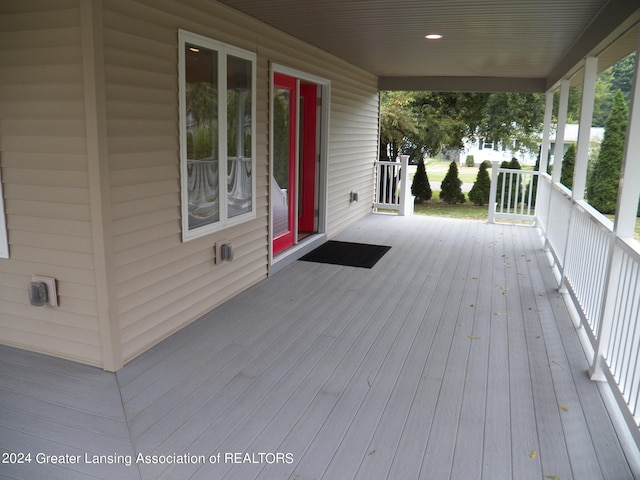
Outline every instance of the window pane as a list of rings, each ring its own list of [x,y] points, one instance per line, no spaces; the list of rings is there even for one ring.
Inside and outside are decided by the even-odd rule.
[[[272,201],[274,206],[273,235],[277,237],[291,230],[292,226],[289,225],[288,202],[290,155],[290,145],[291,125],[290,110],[291,102],[290,93],[287,89],[276,88],[273,99],[274,112],[273,139],[273,197]]]
[[[191,44],[185,44],[186,113],[188,215],[189,229],[219,221],[219,179],[218,144],[218,83],[217,52]]]
[[[246,213],[251,212],[252,208],[252,79],[252,65],[251,61],[228,55],[227,60],[227,190],[228,217],[232,217]]]

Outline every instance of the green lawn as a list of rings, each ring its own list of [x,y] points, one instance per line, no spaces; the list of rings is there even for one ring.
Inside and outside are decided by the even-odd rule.
[[[468,201],[463,204],[450,205],[440,200],[439,195],[440,191],[433,191],[432,199],[424,204],[416,204],[414,207],[414,214],[421,215],[455,218],[477,220],[488,220],[488,205],[479,207]]]
[[[425,165],[427,175],[430,181],[435,181],[440,182],[444,179],[449,167],[449,163],[434,159],[430,159]],[[464,183],[471,183],[475,182],[478,170],[478,166],[474,167],[458,166],[459,178]]]

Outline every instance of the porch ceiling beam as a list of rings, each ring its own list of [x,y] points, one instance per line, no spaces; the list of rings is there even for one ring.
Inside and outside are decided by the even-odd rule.
[[[616,39],[640,20],[640,0],[610,0],[604,6],[600,12],[564,56],[551,71],[547,78],[545,90],[553,89],[560,79],[569,77],[576,73],[586,56],[597,56]]]
[[[490,77],[428,76],[380,76],[378,83],[379,90],[398,91],[433,91],[484,92],[503,92],[534,93],[542,93],[546,91],[546,83],[544,78],[514,78]]]

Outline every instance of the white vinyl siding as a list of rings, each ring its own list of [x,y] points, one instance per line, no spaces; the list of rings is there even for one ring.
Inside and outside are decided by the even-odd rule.
[[[377,78],[267,26],[209,0],[42,0],[3,3],[0,69],[2,175],[11,259],[0,259],[0,342],[114,369],[267,276],[269,259],[268,196],[269,184],[268,134],[270,62],[274,62],[324,78],[331,83],[328,156],[328,232],[331,236],[371,212],[373,192],[373,168],[377,147]],[[182,243],[178,102],[178,32],[181,28],[256,54],[255,219]],[[97,113],[91,130],[86,107],[79,6],[98,9],[96,29],[100,43],[96,48]],[[31,275],[53,276],[58,280],[60,308],[30,307],[26,287]],[[213,246],[223,241],[233,243],[235,260],[216,265]],[[87,144],[87,132],[94,130],[104,128],[104,145]],[[349,203],[349,191],[359,191],[360,202]],[[105,355],[114,355],[112,363],[104,360]],[[112,351],[104,336],[111,335]],[[104,119],[100,111],[100,102],[104,102]]]
[[[0,338],[3,343],[63,357],[94,365],[103,365],[96,309],[96,296],[86,149],[79,1],[65,1],[3,2],[0,24],[0,136],[3,188],[10,252],[10,259],[0,259]],[[33,274],[57,278],[60,307],[31,307],[26,288]]]

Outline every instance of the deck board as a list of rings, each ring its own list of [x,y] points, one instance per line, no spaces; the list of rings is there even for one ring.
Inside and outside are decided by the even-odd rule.
[[[601,388],[586,376],[587,360],[534,228],[447,219],[373,215],[338,235],[335,239],[393,246],[372,270],[298,261],[234,298],[138,357],[115,375],[61,360],[0,346],[0,451],[24,450],[63,453],[120,453],[213,455],[237,452],[290,452],[291,463],[268,463],[107,466],[37,466],[0,468],[0,479],[91,479],[95,478],[215,480],[426,479],[479,480],[489,478],[537,479],[555,475],[562,479],[640,479],[625,453],[604,404]]]

